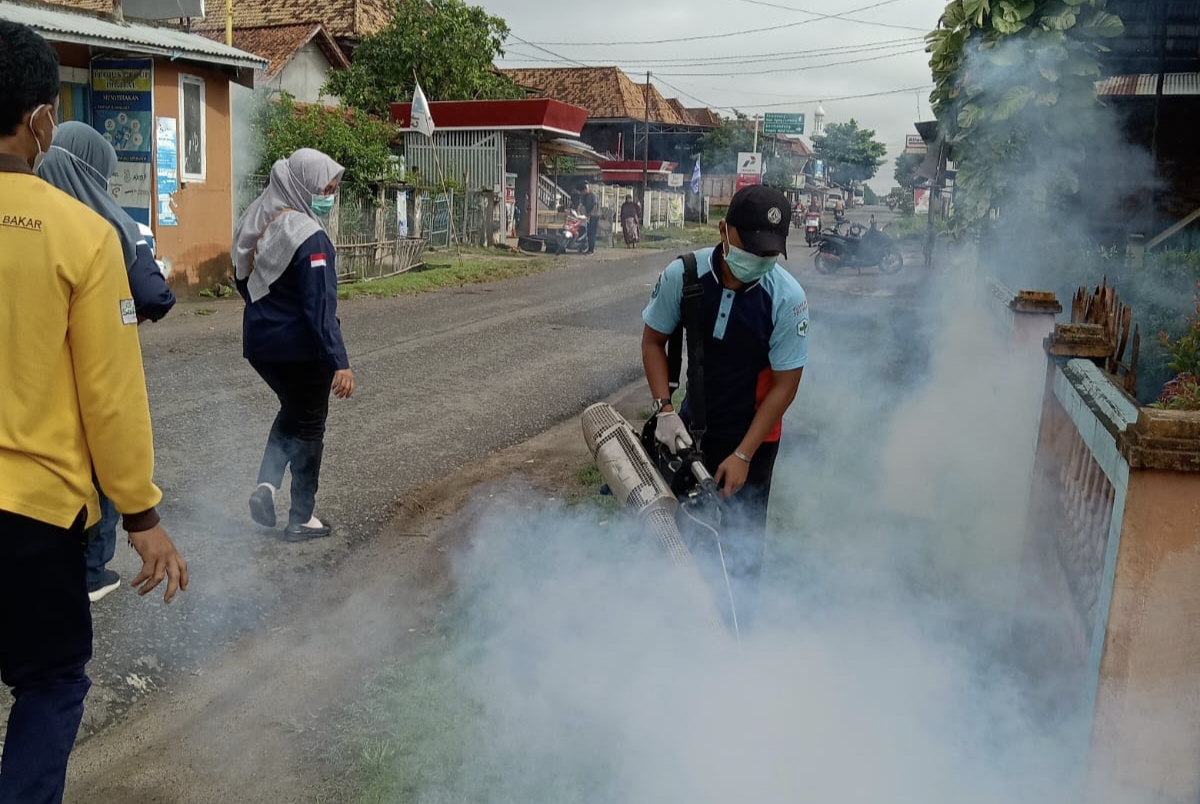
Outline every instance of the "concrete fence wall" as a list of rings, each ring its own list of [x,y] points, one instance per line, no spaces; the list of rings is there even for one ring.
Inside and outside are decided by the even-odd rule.
[[[1137,357],[1123,354],[1130,330],[1119,301],[1102,286],[1093,298],[1076,297],[1071,322],[1053,325],[1056,303],[1049,294],[1014,293],[989,282],[998,326],[1011,327],[1014,349],[1042,351],[1043,386],[1024,522],[1018,599],[1014,601],[1014,633],[1062,679],[1062,708],[1082,715],[1079,743],[1081,800],[1109,802],[1145,801],[1196,804],[1200,799],[1200,412],[1177,412],[1140,407],[1128,392]]]

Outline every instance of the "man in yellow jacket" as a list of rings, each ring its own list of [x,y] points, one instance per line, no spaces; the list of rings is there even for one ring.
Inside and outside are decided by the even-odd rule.
[[[167,579],[166,601],[187,586],[187,566],[162,528],[156,510],[162,494],[154,484],[151,425],[133,302],[115,229],[99,215],[34,175],[56,127],[59,86],[57,54],[42,38],[24,26],[0,21],[0,402],[0,676],[14,696],[0,766],[0,804],[56,804],[62,800],[67,761],[78,731],[89,682],[84,668],[92,653],[92,625],[85,579],[84,532],[99,516],[92,471],[123,516],[130,541],[144,562],[133,584],[143,595]]]

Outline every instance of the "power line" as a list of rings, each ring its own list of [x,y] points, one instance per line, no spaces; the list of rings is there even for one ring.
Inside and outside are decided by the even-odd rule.
[[[843,21],[886,28],[919,31],[923,33],[928,33],[928,29],[868,20],[848,19],[846,15],[858,12],[854,11],[831,15],[790,6],[782,5],[762,0],[741,0],[744,2],[767,7],[813,15],[816,19],[807,21],[816,21],[820,19],[839,19]]]
[[[880,2],[848,11],[781,25],[715,34],[655,40],[647,40],[596,42],[541,42],[536,45],[588,47],[642,45],[654,45],[720,39],[737,36],[775,31],[799,26],[827,19],[840,19],[853,14],[898,2],[900,0],[882,0]],[[853,22],[857,20],[847,20]]]
[[[787,52],[766,54],[701,58],[694,57],[669,59],[610,59],[626,67],[639,66],[650,66],[697,67],[773,63],[861,53],[869,53],[911,46],[919,43],[921,39],[903,39],[882,43],[808,51],[803,53]],[[522,52],[509,50],[505,53],[533,61],[552,61]]]
[[[923,48],[919,49],[900,51],[871,57],[812,65],[764,70],[712,73],[662,73],[670,77],[729,77],[747,75],[759,75],[797,72],[864,63],[898,56],[924,52]]]

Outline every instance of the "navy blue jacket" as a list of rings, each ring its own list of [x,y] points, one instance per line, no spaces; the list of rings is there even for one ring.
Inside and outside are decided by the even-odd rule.
[[[336,311],[337,301],[337,283],[334,248],[326,233],[320,230],[300,245],[283,274],[270,287],[269,293],[255,302],[250,302],[246,279],[235,282],[246,303],[243,321],[243,355],[247,360],[263,362],[295,362],[326,360],[338,371],[350,367]]]
[[[157,321],[164,317],[173,307],[176,300],[161,271],[149,246],[144,241],[137,244],[135,263],[128,268],[128,278],[136,312],[140,318]]]

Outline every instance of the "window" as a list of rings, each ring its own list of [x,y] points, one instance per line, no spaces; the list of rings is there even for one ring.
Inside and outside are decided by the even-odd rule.
[[[206,173],[205,102],[205,84],[202,78],[189,75],[180,75],[180,86],[179,145],[181,152],[181,172],[183,180],[204,181]]]

